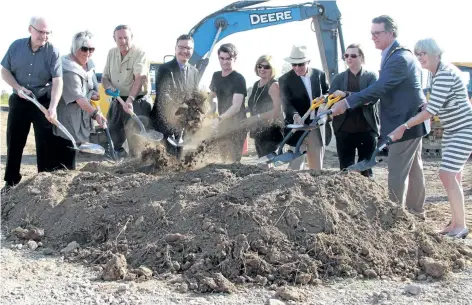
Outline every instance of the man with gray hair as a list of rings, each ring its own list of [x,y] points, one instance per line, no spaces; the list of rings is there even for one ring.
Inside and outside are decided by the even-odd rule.
[[[123,157],[127,155],[123,147],[125,140],[128,140],[128,146],[132,154],[134,145],[130,135],[127,136],[125,128],[130,118],[129,114],[132,110],[138,115],[145,125],[149,125],[149,116],[152,108],[152,104],[149,94],[149,62],[144,51],[132,44],[133,35],[130,27],[126,25],[118,25],[112,34],[117,46],[109,51],[102,77],[102,84],[105,89],[119,90],[121,97],[125,102],[125,106],[121,106],[117,99],[114,99],[110,106],[108,113],[109,130],[116,150],[119,156]]]
[[[413,53],[401,46],[397,40],[398,31],[396,23],[390,16],[383,15],[372,19],[371,35],[376,48],[382,50],[381,70],[378,80],[370,86],[359,92],[351,95],[334,105],[332,109],[334,117],[343,113],[349,108],[356,108],[375,100],[380,99],[380,115],[381,137],[387,139],[388,135],[398,126],[417,114],[426,100],[422,90],[420,80],[421,68]],[[422,151],[422,137],[427,134],[426,125],[422,123],[407,130],[402,139],[396,141],[390,145],[388,156],[388,183],[390,199],[408,208],[410,212],[424,218],[425,185],[421,155]]]
[[[18,39],[11,44],[1,63],[1,75],[3,80],[14,89],[9,99],[9,112],[7,124],[7,158],[4,179],[6,183],[2,193],[21,181],[20,167],[23,151],[31,125],[33,123],[36,144],[37,164],[38,172],[54,170],[57,166],[54,156],[55,142],[52,126],[49,121],[56,117],[56,108],[62,93],[62,67],[59,52],[48,40],[51,32],[45,19],[41,17],[32,17],[27,31],[32,35],[28,38]],[[47,117],[32,103],[25,99],[25,95],[35,95],[40,103],[49,110]]]

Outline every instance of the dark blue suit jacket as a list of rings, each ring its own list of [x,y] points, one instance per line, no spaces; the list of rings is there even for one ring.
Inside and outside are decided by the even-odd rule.
[[[350,107],[357,107],[380,98],[380,132],[382,137],[386,137],[390,133],[396,128],[421,111],[420,107],[426,100],[421,87],[421,69],[419,63],[412,52],[406,49],[400,47],[396,40],[387,53],[387,57],[382,64],[381,70],[377,81],[363,90],[348,97],[347,100]],[[400,141],[408,140],[427,135],[427,127],[426,123],[422,123],[406,131]]]

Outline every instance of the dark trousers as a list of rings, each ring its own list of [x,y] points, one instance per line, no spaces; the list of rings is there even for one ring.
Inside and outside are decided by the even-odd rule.
[[[134,139],[132,135],[135,131],[139,133],[139,126],[130,120],[131,116],[123,110],[122,105],[114,98],[107,114],[108,125],[110,133],[115,149],[116,150],[120,150],[127,139],[130,150],[132,153],[133,141]],[[134,112],[142,122],[147,130],[149,127],[149,117],[152,105],[148,100],[142,96],[138,96],[133,103]],[[123,101],[126,101],[127,97],[126,96],[122,96]]]
[[[52,124],[48,121],[43,113],[31,102],[25,99],[20,98],[17,94],[12,94],[9,99],[9,111],[7,123],[7,156],[4,179],[8,185],[14,185],[19,183],[22,177],[20,173],[20,169],[23,152],[27,139],[31,125],[33,124],[36,145],[37,165],[38,172],[49,171],[54,170],[57,166],[54,153],[56,137],[52,131]],[[50,101],[46,95],[37,100],[48,109]]]
[[[76,158],[77,152],[73,149],[73,144],[70,140],[63,138],[59,136],[56,136],[55,152],[56,154],[56,164],[57,164],[55,169],[59,170],[63,169],[72,170],[76,170]]]
[[[336,142],[338,157],[340,165],[340,169],[342,170],[346,168],[355,163],[356,149],[357,149],[358,158],[357,162],[359,162],[366,159],[370,159],[377,145],[377,135],[373,132],[367,132],[351,133],[339,131],[335,133],[336,138]],[[372,169],[366,171],[360,173],[363,175],[369,177],[373,175]]]

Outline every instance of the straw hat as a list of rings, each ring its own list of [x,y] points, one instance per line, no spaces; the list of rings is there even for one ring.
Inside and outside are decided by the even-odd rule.
[[[293,64],[304,63],[310,60],[310,56],[309,58],[308,53],[307,47],[303,45],[297,46],[294,45],[291,50],[290,57],[286,57],[285,60],[286,61]]]

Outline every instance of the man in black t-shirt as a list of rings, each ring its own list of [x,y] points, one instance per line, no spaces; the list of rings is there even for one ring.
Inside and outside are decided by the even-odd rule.
[[[224,161],[237,162],[241,161],[243,145],[246,138],[246,131],[239,128],[241,120],[246,118],[244,101],[247,94],[246,83],[244,77],[233,69],[233,65],[237,57],[237,48],[232,44],[222,44],[218,50],[218,57],[222,70],[218,71],[213,74],[210,86],[210,98],[213,104],[217,106],[219,116],[213,120],[212,125],[215,131],[221,134],[228,133],[217,143],[220,156]],[[217,103],[213,100],[217,98]]]

